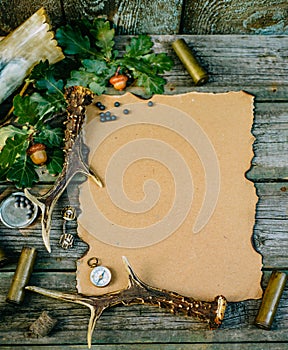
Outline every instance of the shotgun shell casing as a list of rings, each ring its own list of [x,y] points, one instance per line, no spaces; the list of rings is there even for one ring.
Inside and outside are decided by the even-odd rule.
[[[1,267],[7,264],[9,260],[4,251],[1,247],[0,250],[0,267]]]
[[[287,280],[287,274],[277,271],[272,271],[270,278],[262,299],[261,305],[255,320],[255,325],[260,328],[268,330],[271,329],[272,323],[282,294]]]
[[[21,253],[20,257],[18,261],[17,267],[13,277],[11,285],[6,300],[8,302],[16,304],[20,304],[24,301],[25,291],[25,287],[28,283],[33,270],[33,268],[37,253],[36,249],[31,247],[23,247]]]
[[[177,55],[192,78],[196,86],[197,85],[201,85],[207,82],[208,80],[208,75],[206,71],[202,68],[193,54],[191,50],[187,44],[184,39],[178,39],[172,43],[172,47]]]

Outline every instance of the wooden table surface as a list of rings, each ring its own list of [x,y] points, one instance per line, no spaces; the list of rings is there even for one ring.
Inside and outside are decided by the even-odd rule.
[[[219,92],[244,90],[255,96],[255,118],[252,132],[255,137],[252,166],[247,175],[255,184],[259,198],[255,215],[255,225],[252,239],[256,248],[263,256],[263,287],[265,288],[271,271],[275,269],[283,271],[288,270],[288,145],[288,37],[279,35],[264,36],[234,35],[181,35],[193,48],[201,63],[209,71],[210,79],[204,86],[196,88],[185,70],[171,50],[171,42],[176,39],[175,35],[153,36],[157,51],[167,52],[175,58],[175,69],[166,76],[168,82],[165,93],[174,94],[191,91],[208,92]],[[8,304],[5,300],[22,246],[32,246],[37,248],[38,254],[30,284],[46,288],[76,292],[75,271],[75,261],[83,255],[88,246],[77,237],[74,247],[67,251],[60,248],[58,242],[62,227],[61,209],[68,204],[78,207],[77,192],[77,183],[70,184],[69,198],[65,192],[54,209],[51,236],[52,254],[47,253],[42,243],[40,220],[28,228],[20,230],[10,229],[0,223],[0,245],[15,261],[1,269],[0,298],[0,349],[86,349],[86,334],[89,317],[88,309],[74,304],[57,301],[27,292],[23,305],[19,306]],[[194,319],[171,315],[168,311],[146,306],[116,307],[105,311],[98,322],[93,338],[93,349],[185,350],[220,349],[288,349],[288,286],[286,286],[271,331],[257,329],[253,323],[260,304],[260,300],[251,300],[235,303],[229,303],[223,324],[218,330],[210,331],[206,325]],[[44,309],[59,321],[50,335],[43,338],[32,338],[28,332],[29,325],[38,318]],[[0,200],[16,189],[10,184],[3,182],[0,186]],[[76,235],[77,223],[72,221],[70,228],[71,232]],[[119,46],[128,38],[118,36]],[[42,183],[39,188],[49,188],[52,184]]]

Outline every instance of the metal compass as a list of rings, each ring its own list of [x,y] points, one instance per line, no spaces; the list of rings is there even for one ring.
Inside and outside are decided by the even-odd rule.
[[[92,268],[93,268],[90,274],[90,280],[95,286],[99,287],[103,287],[107,286],[110,282],[112,277],[111,272],[107,267],[100,265],[98,265],[98,258],[93,257],[88,260],[88,265]]]

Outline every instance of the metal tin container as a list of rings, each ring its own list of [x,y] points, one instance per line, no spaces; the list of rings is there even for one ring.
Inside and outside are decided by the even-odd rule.
[[[201,85],[207,82],[208,80],[208,75],[206,71],[202,68],[184,39],[178,39],[172,43],[172,47],[179,58],[188,72],[192,78],[196,86],[197,85]]]
[[[4,225],[10,228],[23,228],[28,226],[36,219],[38,212],[38,207],[33,203],[25,196],[23,192],[17,192],[13,193],[2,201],[0,207],[0,219]]]
[[[33,269],[37,253],[36,249],[31,247],[23,247],[21,253],[20,257],[18,261],[17,267],[13,277],[12,281],[6,300],[8,302],[16,304],[21,304],[24,300],[25,292],[25,288],[29,282]]]
[[[255,325],[260,328],[268,330],[271,329],[272,323],[282,294],[287,281],[287,277],[286,273],[281,272],[277,271],[272,271],[270,278],[262,299],[261,305],[255,320]]]

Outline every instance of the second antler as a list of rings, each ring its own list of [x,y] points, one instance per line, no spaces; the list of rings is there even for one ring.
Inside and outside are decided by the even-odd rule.
[[[95,328],[97,321],[105,309],[120,304],[127,306],[135,304],[144,304],[169,309],[173,314],[181,313],[187,316],[197,317],[200,320],[208,323],[210,329],[218,328],[221,324],[224,317],[227,304],[227,299],[223,296],[217,296],[212,302],[198,301],[190,297],[183,296],[177,293],[152,287],[140,280],[131,267],[126,257],[123,257],[123,261],[128,273],[129,279],[129,283],[127,288],[119,291],[98,296],[83,296],[79,294],[72,294],[49,290],[33,286],[27,286],[26,289],[46,296],[65,301],[80,304],[89,308],[91,313],[88,328],[87,339],[89,349],[91,346],[92,338],[92,334]]]
[[[99,187],[103,187],[103,183],[95,173],[91,170],[83,159],[82,154],[83,143],[82,134],[82,128],[85,121],[85,107],[91,104],[94,96],[92,92],[88,89],[80,86],[73,86],[66,89],[65,96],[67,103],[67,118],[65,122],[66,126],[65,131],[65,159],[62,172],[61,173],[50,190],[43,195],[34,195],[26,189],[24,191],[26,196],[35,204],[40,208],[42,215],[42,235],[43,241],[48,252],[51,252],[50,243],[50,233],[52,213],[55,205],[71,180],[77,173],[81,173],[94,179]]]

